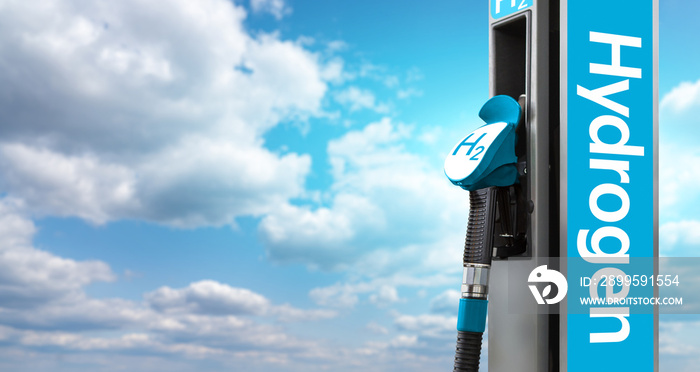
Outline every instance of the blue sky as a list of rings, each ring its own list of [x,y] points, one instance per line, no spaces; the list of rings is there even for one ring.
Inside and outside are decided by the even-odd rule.
[[[461,250],[466,219],[466,193],[451,187],[442,174],[443,157],[460,137],[480,124],[476,114],[488,95],[487,1],[308,1],[260,0],[241,1],[93,2],[54,0],[35,3],[0,0],[0,325],[0,368],[4,371],[159,370],[414,371],[449,369],[453,358]],[[665,0],[660,3],[661,251],[669,256],[697,256],[700,245],[699,131],[694,128],[700,111],[700,51],[692,41],[700,32],[697,2]],[[662,370],[691,371],[700,361],[699,321],[694,317],[664,319],[661,325]]]

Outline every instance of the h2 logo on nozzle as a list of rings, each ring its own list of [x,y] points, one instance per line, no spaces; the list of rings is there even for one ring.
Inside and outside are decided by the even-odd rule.
[[[555,304],[560,302],[566,295],[568,288],[568,284],[566,278],[559,272],[555,270],[551,270],[547,269],[547,265],[542,265],[535,268],[530,274],[528,278],[528,283],[553,283],[557,288],[557,293],[555,297],[551,298],[546,298],[551,292],[551,284],[546,286],[541,295],[535,284],[530,284],[529,287],[537,303],[541,305],[548,304]]]
[[[483,133],[473,142],[467,142],[475,133],[471,133],[470,135],[463,139],[461,143],[457,145],[452,154],[454,156],[460,150],[462,146],[470,146],[465,155],[470,156],[475,147],[479,142],[487,133]],[[480,146],[476,148],[477,153],[470,158],[470,160],[480,160],[476,157],[479,155],[485,150],[485,146]]]

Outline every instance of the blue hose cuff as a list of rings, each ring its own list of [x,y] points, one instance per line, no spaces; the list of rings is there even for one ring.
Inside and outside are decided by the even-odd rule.
[[[474,332],[484,332],[486,323],[488,301],[479,299],[461,298],[460,301],[457,328],[458,331]]]

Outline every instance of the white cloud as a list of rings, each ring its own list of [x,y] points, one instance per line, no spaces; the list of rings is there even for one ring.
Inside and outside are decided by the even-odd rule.
[[[112,337],[99,336],[95,337],[78,333],[58,331],[18,330],[6,328],[7,337],[16,345],[20,345],[28,349],[51,347],[64,351],[79,352],[108,352],[112,359],[115,355],[137,351],[142,357],[142,361],[165,354],[167,358],[178,358],[182,357],[200,359],[205,358],[212,362],[220,357],[244,363],[247,358],[243,355],[247,352],[256,354],[277,353],[285,357],[301,350],[319,348],[316,344],[290,337],[274,327],[254,324],[232,318],[201,318],[194,317],[184,320],[182,332],[157,330],[150,332],[130,332]]]
[[[684,321],[659,321],[659,353],[668,357],[697,356],[700,351],[700,347],[697,346],[697,334],[700,329],[700,322],[694,321],[682,322]]]
[[[255,12],[266,12],[271,14],[278,20],[282,18],[286,15],[291,14],[291,9],[285,2],[285,0],[250,0],[251,9]]]
[[[667,143],[661,146],[659,157],[660,162],[659,169],[659,206],[662,220],[667,219],[678,219],[694,215],[695,211],[694,205],[700,201],[700,189],[698,185],[700,181],[700,155],[696,148],[690,147],[684,145]]]
[[[116,277],[105,263],[98,261],[77,261],[59,257],[33,247],[31,242],[36,229],[33,223],[16,212],[16,203],[0,198],[0,259],[0,296],[3,300],[1,306],[7,309],[18,309],[19,312],[54,301],[74,300],[80,297],[84,285],[99,281],[112,281]]]
[[[5,197],[0,200],[0,246],[3,251],[11,249],[27,247],[31,245],[33,236],[36,232],[36,227],[33,222],[17,213],[17,211],[22,209],[23,205],[22,201],[16,199]]]
[[[685,248],[686,251],[693,251],[700,247],[700,221],[694,220],[683,220],[677,221],[667,222],[661,225],[659,230],[660,248],[662,252],[671,253],[677,248]]]
[[[76,216],[99,223],[105,222],[110,216],[127,214],[136,207],[135,190],[136,175],[130,168],[116,164],[105,164],[96,157],[91,155],[77,156],[69,156],[44,149],[39,149],[16,143],[0,145],[0,168],[4,176],[2,186],[12,191],[13,196],[22,198],[29,206],[55,215]]]
[[[456,333],[457,317],[452,315],[451,317],[433,314],[422,314],[417,316],[405,315],[398,315],[395,317],[394,322],[399,329],[403,331],[409,331],[416,332],[422,336],[434,338],[450,338],[454,337]]]
[[[430,145],[435,145],[440,138],[442,134],[442,127],[437,126],[431,127],[423,128],[422,132],[417,139],[423,143]]]
[[[369,301],[374,304],[383,307],[400,301],[397,290],[395,287],[387,285],[383,285],[379,287],[378,292],[369,296]]]
[[[72,332],[81,332],[95,330],[119,330],[142,327],[143,325],[156,319],[156,314],[132,301],[117,298],[105,299],[97,299],[89,297],[81,290],[69,297],[58,293],[44,294],[44,300],[31,306],[27,304],[14,308],[4,307],[0,318],[0,322],[16,328],[36,330],[48,330]]]
[[[388,75],[390,76],[386,76],[383,82],[386,87],[389,88],[394,88],[398,86],[400,82],[398,77],[393,75]]]
[[[304,177],[310,169],[310,157],[293,154],[278,156],[256,146],[237,146],[231,143],[203,138],[189,138],[154,155],[139,164],[128,167],[117,164],[106,164],[93,155],[69,156],[43,149],[32,148],[21,144],[0,145],[0,168],[4,174],[2,185],[15,196],[22,198],[33,213],[66,216],[77,216],[96,223],[102,223],[115,218],[144,218],[180,226],[218,225],[231,223],[235,216],[245,214],[259,215],[267,211],[271,206],[285,202],[288,198],[303,193]],[[289,186],[281,189],[277,186],[284,182]]]
[[[376,65],[368,62],[363,62],[359,67],[358,74],[360,77],[364,77],[371,78],[377,80],[385,80],[386,76],[385,77],[386,67]]]
[[[700,201],[700,153],[696,145],[698,138],[695,128],[698,124],[697,110],[700,106],[700,80],[694,83],[688,82],[681,83],[664,96],[661,102],[659,165],[659,207],[660,227],[659,232],[660,248],[661,254],[676,256],[697,256],[697,248],[700,242],[697,230],[700,225],[697,221],[697,206]]]
[[[265,297],[244,288],[237,288],[209,280],[192,283],[187,287],[182,289],[175,289],[168,287],[162,287],[145,295],[145,299],[150,306],[160,311],[167,312],[182,312],[219,315],[227,314],[236,315],[262,315],[268,310],[270,303]]]
[[[369,291],[361,286],[356,286],[345,284],[336,284],[331,286],[315,288],[309,292],[309,296],[316,304],[323,306],[330,306],[340,308],[351,308],[355,306],[359,300],[357,293],[363,293]]]
[[[332,40],[334,41],[330,41],[327,45],[327,48],[329,52],[343,51],[348,49],[349,47],[347,43],[345,41],[341,40]]]
[[[684,111],[694,105],[700,104],[700,80],[693,82],[685,81],[680,83],[679,85],[675,87],[661,99],[660,107],[663,109],[665,108],[669,108],[677,113]]]
[[[419,97],[423,95],[423,91],[413,88],[408,88],[406,89],[401,89],[397,91],[397,98],[400,99],[407,99],[413,97]]]
[[[696,129],[700,121],[700,80],[694,82],[684,81],[673,88],[660,99],[659,124],[659,137],[661,145],[660,153],[661,171],[666,167],[671,167],[675,169],[692,168],[694,164],[685,162],[698,157],[697,142],[700,138]],[[659,181],[667,181],[662,176]],[[677,159],[680,155],[685,159]],[[672,179],[669,181],[677,181]]]
[[[160,323],[151,323],[149,329],[153,334],[163,336],[168,343],[176,342],[196,346],[212,347],[232,351],[251,349],[257,350],[262,349],[278,350],[283,349],[305,349],[313,347],[314,343],[310,341],[304,341],[290,335],[278,327],[259,323],[248,318],[233,316],[180,315],[157,318]]]
[[[338,314],[335,310],[323,309],[302,309],[296,308],[288,304],[283,304],[271,308],[269,312],[275,316],[278,321],[285,322],[305,322],[318,320],[335,318]]]
[[[332,306],[342,308],[350,308],[356,305],[360,299],[360,295],[366,296],[370,302],[383,307],[392,303],[401,301],[398,295],[397,287],[405,287],[422,288],[439,286],[443,286],[453,282],[453,275],[449,274],[415,275],[407,275],[407,269],[406,272],[400,272],[388,277],[378,277],[368,281],[361,281],[346,283],[336,283],[332,285],[324,287],[318,287],[311,290],[309,294],[310,298],[319,305],[326,306]]]
[[[337,85],[344,83],[344,82],[351,77],[345,72],[344,63],[342,59],[336,57],[332,57],[325,65],[321,72],[321,76],[324,80]],[[332,49],[336,48],[329,45],[329,49],[334,50]],[[330,44],[333,45],[333,42]]]
[[[444,363],[446,369],[453,359],[454,341],[456,333],[457,317],[450,317],[432,314],[407,315],[393,312],[394,324],[400,333],[387,341],[368,342],[368,347],[388,352],[402,350],[412,357],[420,359],[441,356],[439,364]]]
[[[333,318],[338,314],[334,311],[326,309],[313,309],[307,310],[294,307],[288,304],[273,305],[270,300],[259,294],[244,288],[238,288],[210,280],[204,280],[192,283],[185,288],[175,289],[168,287],[163,287],[144,295],[145,300],[148,305],[159,312],[172,316],[194,314],[217,316],[244,316],[249,315],[273,317],[283,322],[294,322]]]
[[[659,200],[660,222],[659,237],[661,254],[677,256],[697,256],[697,247],[700,243],[700,238],[697,233],[697,206],[700,201],[700,153],[696,144],[700,138],[696,129],[698,122],[697,110],[700,106],[700,80],[693,82],[685,81],[676,86],[661,99],[660,135],[661,143],[659,157]]]
[[[116,278],[108,265],[98,261],[77,261],[57,256],[31,246],[36,229],[32,222],[17,211],[21,203],[7,198],[0,200],[0,298],[0,341],[24,353],[47,348],[60,352],[103,352],[112,355],[130,354],[136,349],[144,358],[161,357],[165,355],[190,358],[213,358],[219,356],[240,361],[252,360],[238,353],[253,353],[274,355],[275,350],[286,358],[296,359],[317,353],[330,356],[333,352],[316,342],[294,337],[280,326],[266,324],[272,322],[282,323],[319,321],[336,317],[337,311],[322,308],[303,309],[287,304],[276,304],[262,295],[249,290],[210,280],[194,282],[183,288],[162,287],[144,295],[144,302],[115,298],[94,298],[86,294],[85,286],[97,281],[111,281]]]
[[[316,266],[327,267],[337,265],[343,266],[356,260],[358,255],[346,242],[358,238],[358,229],[381,229],[384,225],[383,212],[364,197],[357,194],[337,194],[333,201],[332,208],[319,208],[313,211],[307,207],[299,207],[291,205],[282,205],[276,210],[268,214],[262,221],[259,226],[270,249],[269,254],[276,260],[292,262],[306,262]],[[338,262],[345,256],[346,262]]]
[[[291,154],[279,156],[257,146],[239,145],[225,141],[202,138],[187,138],[180,143],[163,150],[140,165],[141,181],[137,189],[144,200],[141,209],[136,215],[158,221],[162,221],[179,226],[219,225],[229,223],[238,215],[261,215],[278,205],[286,202],[288,198],[304,193],[304,178],[308,174],[311,164],[310,156]]]
[[[375,275],[402,270],[421,270],[427,267],[445,269],[454,264],[455,269],[459,269],[458,259],[466,216],[468,194],[454,187],[445,180],[441,170],[423,158],[406,150],[404,143],[408,141],[412,132],[409,126],[383,119],[360,130],[348,132],[342,138],[329,142],[328,151],[333,179],[329,206],[309,207],[283,206],[267,215],[260,224],[260,231],[265,242],[271,259],[288,262],[304,262],[310,265],[327,269],[350,268]]]
[[[389,344],[393,347],[401,348],[408,347],[413,347],[417,346],[418,342],[418,335],[399,335],[391,340]]]
[[[57,346],[68,349],[87,351],[85,350],[124,349],[132,349],[150,347],[154,345],[154,340],[146,334],[126,334],[120,337],[111,339],[89,338],[73,333],[63,332],[30,331],[22,332],[18,332],[11,329],[7,329],[8,334],[15,337],[18,343],[27,346],[43,347],[48,346]]]
[[[432,299],[430,302],[430,308],[431,312],[445,314],[453,315],[458,311],[459,300],[461,296],[460,292],[455,290],[446,290]]]
[[[380,113],[388,113],[390,109],[388,105],[383,103],[377,103],[375,95],[369,90],[359,88],[355,86],[351,86],[351,87],[336,93],[334,97],[337,102],[343,105],[348,106],[350,111],[358,111],[364,109],[368,109]]]
[[[243,25],[246,15],[243,8],[225,0],[207,0],[194,3],[184,0],[170,0],[164,13],[163,6],[135,0],[85,4],[70,0],[55,0],[38,7],[18,2],[6,3],[0,16],[0,106],[5,124],[0,129],[0,167],[4,176],[0,188],[11,196],[24,199],[25,207],[37,215],[77,216],[98,223],[124,218],[146,219],[178,226],[219,225],[229,223],[238,215],[260,215],[272,207],[302,193],[311,158],[305,155],[272,153],[263,147],[263,135],[282,120],[305,121],[308,117],[325,115],[321,107],[328,81],[341,80],[343,64],[340,58],[309,52],[301,42],[285,41],[275,34],[250,35]],[[260,9],[279,11],[287,9],[283,2],[259,2]]]
[[[373,322],[369,322],[366,326],[367,329],[372,332],[376,334],[380,334],[384,335],[389,334],[389,330],[385,327],[382,326],[377,323]]]
[[[9,324],[15,327],[35,329],[107,329],[118,328],[143,321],[149,317],[149,313],[132,302],[119,299],[96,300],[85,295],[84,287],[92,283],[113,281],[117,278],[108,265],[100,261],[78,261],[61,257],[34,247],[31,242],[37,229],[31,221],[17,212],[15,204],[10,200],[0,198],[0,225],[10,228],[0,230],[0,299],[0,323]]]

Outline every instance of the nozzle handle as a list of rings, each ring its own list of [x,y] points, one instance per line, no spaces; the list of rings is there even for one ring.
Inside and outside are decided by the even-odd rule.
[[[470,210],[464,249],[463,263],[465,267],[469,264],[479,264],[490,265],[492,259],[494,225],[496,209],[496,186],[470,191]]]

